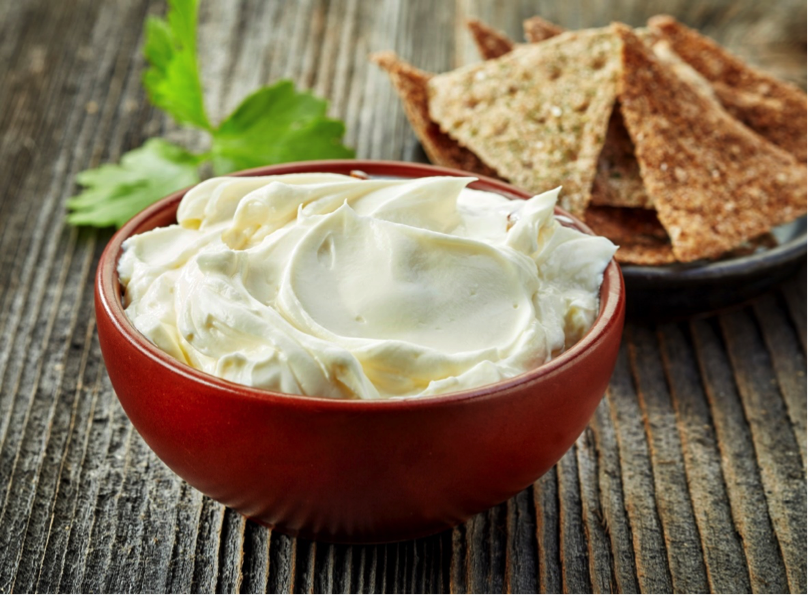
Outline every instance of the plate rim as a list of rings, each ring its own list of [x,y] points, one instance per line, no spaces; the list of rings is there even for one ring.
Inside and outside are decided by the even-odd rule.
[[[805,257],[808,250],[806,229],[803,229],[797,236],[771,249],[731,259],[696,264],[678,263],[672,265],[656,266],[621,264],[621,268],[626,279],[644,279],[657,281],[670,280],[683,281],[714,280],[718,277],[738,277],[751,275],[784,265]]]

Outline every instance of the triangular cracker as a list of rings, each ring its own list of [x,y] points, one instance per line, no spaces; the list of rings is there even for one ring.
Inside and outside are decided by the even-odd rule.
[[[475,43],[482,58],[486,60],[498,58],[508,53],[513,50],[516,44],[506,35],[502,32],[488,25],[477,19],[468,19],[466,23],[471,33]]]
[[[610,119],[605,143],[598,161],[597,171],[592,190],[592,202],[597,205],[636,208],[654,208],[644,188],[637,162],[633,152],[633,145],[616,106]],[[531,43],[539,43],[563,33],[565,29],[538,16],[523,21],[523,26],[526,40]]]
[[[451,136],[497,170],[500,175],[528,191],[538,193],[557,186],[563,186],[561,203],[573,214],[580,216],[589,202],[598,157],[602,148],[616,95],[620,68],[620,40],[611,28],[566,33],[542,43],[522,46],[500,58],[433,77],[429,82],[429,115]]]
[[[430,119],[427,102],[427,83],[433,75],[420,70],[399,59],[394,52],[380,52],[371,56],[371,60],[387,72],[402,101],[405,113],[430,160],[437,165],[459,169],[485,176],[496,177],[496,172],[485,164],[472,152],[458,145],[458,143],[442,132],[437,124]]]
[[[523,28],[526,41],[530,43],[538,43],[564,33],[565,29],[546,20],[538,16],[535,16],[528,19],[523,22]]]
[[[727,111],[766,139],[791,153],[801,162],[806,162],[806,128],[808,124],[806,113],[806,94],[796,87],[749,66],[710,39],[685,26],[669,16],[657,16],[649,20],[650,28],[668,42],[676,53],[711,83],[717,96]]]
[[[717,257],[774,226],[792,220],[806,211],[806,171],[791,154],[767,142],[731,116],[716,103],[695,90],[658,59],[627,26],[616,25],[623,42],[623,66],[620,90],[621,111],[634,144],[646,189],[653,201],[660,221],[671,237],[674,255],[682,262]]]
[[[605,143],[598,164],[598,170],[593,187],[592,203],[596,205],[635,208],[654,209],[653,203],[645,188],[636,157],[633,143],[626,129],[619,107],[618,99],[611,117]],[[635,34],[652,50],[660,60],[672,68],[677,75],[693,86],[695,90],[716,101],[711,84],[674,53],[667,42],[648,29],[634,29]]]
[[[633,153],[633,145],[622,121],[619,109],[614,108],[609,124],[606,140],[598,162],[597,171],[592,191],[592,202],[597,205],[636,208],[654,208],[644,188],[639,170],[639,166]],[[503,33],[477,19],[468,19],[467,24],[473,36],[482,58],[486,60],[498,58],[513,50],[516,45]],[[538,43],[565,32],[563,28],[537,16],[524,21],[525,38],[531,43]]]

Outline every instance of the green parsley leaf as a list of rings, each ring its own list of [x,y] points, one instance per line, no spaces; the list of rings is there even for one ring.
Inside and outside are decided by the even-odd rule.
[[[79,173],[76,180],[85,189],[67,202],[72,211],[66,219],[70,224],[103,227],[111,225],[121,226],[131,217],[160,198],[182,188],[199,182],[198,167],[212,159],[215,175],[223,175],[236,170],[292,161],[354,157],[353,151],[342,144],[345,128],[343,122],[326,117],[328,103],[308,92],[298,92],[291,81],[282,81],[254,92],[216,129],[211,125],[205,111],[196,55],[196,37],[198,0],[169,0],[167,19],[147,18],[144,50],[149,66],[143,77],[143,84],[152,103],[174,117],[178,122],[204,129],[213,136],[211,151],[197,155],[163,140],[153,139],[124,155],[119,165],[107,165]]]
[[[212,153],[214,173],[221,175],[237,170],[284,162],[322,159],[351,158],[355,153],[340,142],[346,129],[342,121],[326,118],[328,103],[308,92],[298,92],[291,81],[283,80],[269,87],[263,87],[246,98],[240,105],[213,133]]]
[[[206,130],[212,129],[205,111],[196,54],[196,34],[198,7],[198,0],[170,0],[166,20],[155,17],[149,17],[146,22],[146,31],[144,53],[151,67],[143,75],[143,84],[152,103],[169,114],[179,123],[191,124]]]
[[[180,147],[161,139],[149,139],[142,147],[123,154],[120,165],[108,164],[77,174],[77,182],[86,188],[80,194],[70,199],[67,204],[72,211],[66,220],[73,225],[89,225],[100,227],[115,225],[120,227],[134,215],[153,203],[173,192],[199,182],[198,168],[202,157],[193,154]]]

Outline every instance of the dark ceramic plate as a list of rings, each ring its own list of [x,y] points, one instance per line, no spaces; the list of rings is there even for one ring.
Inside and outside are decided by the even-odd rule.
[[[626,265],[622,266],[627,293],[627,311],[631,317],[669,319],[715,311],[747,301],[761,294],[790,275],[806,261],[806,217],[794,222],[775,228],[772,232],[778,243],[776,247],[759,250],[753,254],[719,261],[654,267]]]

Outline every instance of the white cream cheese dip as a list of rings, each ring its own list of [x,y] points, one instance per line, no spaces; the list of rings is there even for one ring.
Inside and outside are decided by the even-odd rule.
[[[602,274],[617,248],[608,239],[589,236],[560,224],[552,215],[559,189],[522,201],[465,188],[474,178],[443,177],[363,180],[335,174],[312,173],[259,177],[220,177],[201,183],[183,197],[177,213],[178,223],[128,238],[118,265],[127,316],[147,339],[178,360],[200,370],[237,383],[285,393],[347,399],[371,399],[433,395],[490,384],[539,366],[577,341],[591,326],[598,311]]]

